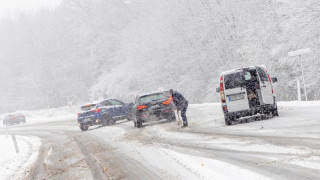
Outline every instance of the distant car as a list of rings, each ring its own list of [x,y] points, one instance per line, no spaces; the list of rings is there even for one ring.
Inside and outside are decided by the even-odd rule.
[[[10,125],[22,123],[26,123],[26,119],[24,115],[20,113],[13,113],[15,114],[10,114],[5,117],[3,121],[3,125]]]
[[[151,93],[140,95],[137,96],[133,107],[133,111],[134,119],[133,117],[134,126],[140,128],[142,127],[144,123],[152,121],[158,121],[164,119],[165,119],[169,122],[177,120],[176,119],[174,111],[175,108],[171,97],[168,92],[154,92],[156,93]]]
[[[130,120],[131,118],[130,114],[132,109],[133,103],[124,103],[118,100],[114,99],[107,99],[96,103],[92,103],[81,107],[82,112],[78,113],[78,120],[79,126],[82,131],[84,131],[88,130],[89,126],[95,125],[99,125],[100,124],[104,126],[107,125],[112,125],[118,120],[126,119]]]
[[[278,111],[276,97],[275,93],[272,82],[273,83],[277,82],[277,78],[271,78],[267,71],[266,67],[263,65],[258,66],[251,66],[243,68],[236,69],[228,71],[222,73],[220,79],[220,87],[216,89],[220,94],[222,109],[224,114],[225,120],[226,125],[231,125],[235,121],[242,117],[251,116],[258,114],[270,114],[273,116],[279,116]]]

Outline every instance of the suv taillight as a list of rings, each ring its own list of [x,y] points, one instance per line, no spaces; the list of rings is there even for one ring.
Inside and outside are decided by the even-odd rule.
[[[141,110],[147,108],[147,106],[143,105],[139,105],[138,107],[137,105],[137,110]]]
[[[171,95],[168,100],[162,102],[162,104],[167,105],[171,104],[171,103],[173,99]]]
[[[95,113],[98,113],[102,110],[99,108],[98,107],[95,111],[94,109]]]

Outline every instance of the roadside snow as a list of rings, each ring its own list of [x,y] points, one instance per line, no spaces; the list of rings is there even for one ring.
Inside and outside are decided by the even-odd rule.
[[[48,109],[43,109],[31,111],[17,111],[20,113],[24,114],[26,118],[26,122],[27,124],[32,123],[51,122],[54,121],[64,121],[67,119],[72,119],[70,118],[76,119],[77,117],[77,112],[78,106],[74,106],[70,107],[64,107]],[[2,114],[0,117],[0,127],[3,126],[2,120],[6,115],[7,114]]]
[[[2,155],[0,159],[0,178],[1,180],[12,179],[16,179],[20,177],[21,177],[24,172],[36,159],[38,155],[40,144],[41,144],[39,139],[35,137],[16,136],[17,142],[19,149],[19,153],[16,153],[11,135],[5,136],[7,135],[0,135],[0,154]]]
[[[32,111],[28,111],[22,112],[26,117],[27,123],[35,123],[42,122],[47,121],[45,122],[52,121],[59,121],[71,118],[76,118],[76,107],[59,107],[61,108],[45,109],[38,110]]]
[[[281,102],[283,101],[279,102],[278,103],[278,107],[284,108],[285,107],[301,107],[305,108],[320,107],[320,101],[287,101]]]

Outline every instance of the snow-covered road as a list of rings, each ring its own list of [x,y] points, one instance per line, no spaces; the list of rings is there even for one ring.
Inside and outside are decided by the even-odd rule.
[[[20,178],[27,179],[320,179],[320,102],[281,102],[279,106],[280,117],[266,120],[239,124],[225,127],[220,104],[211,104],[191,105],[187,113],[190,127],[185,129],[178,128],[177,122],[147,126],[141,129],[134,128],[132,122],[122,121],[113,126],[107,127],[92,127],[86,132],[81,132],[76,123],[76,119],[69,119],[46,122],[39,122],[9,127],[8,130],[16,135],[25,136],[39,137],[42,142],[37,162],[29,168],[25,169],[26,173]],[[0,134],[5,134],[1,129]]]

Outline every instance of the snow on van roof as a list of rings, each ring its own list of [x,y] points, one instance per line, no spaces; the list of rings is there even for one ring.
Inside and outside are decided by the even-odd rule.
[[[257,67],[258,66],[246,66],[248,67],[244,67],[230,70],[222,72],[221,75],[225,75],[234,73],[243,71],[243,69],[253,69]],[[265,65],[257,65],[259,66],[263,66],[265,69]]]

